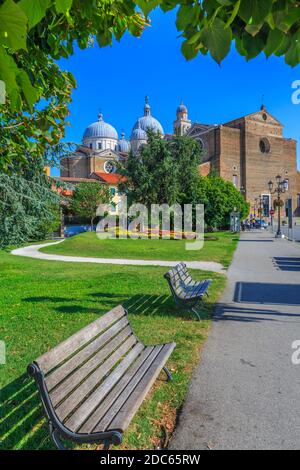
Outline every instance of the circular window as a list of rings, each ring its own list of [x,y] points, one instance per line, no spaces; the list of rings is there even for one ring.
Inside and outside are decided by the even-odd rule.
[[[263,153],[269,153],[271,148],[270,145],[270,143],[268,139],[266,138],[262,138],[264,139],[261,139],[259,144],[260,148],[260,151]]]
[[[110,161],[106,161],[104,164],[104,171],[107,173],[114,173],[115,171],[115,167],[114,163]]]

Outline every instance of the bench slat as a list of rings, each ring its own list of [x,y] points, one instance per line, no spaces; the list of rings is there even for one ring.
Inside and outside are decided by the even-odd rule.
[[[85,363],[71,375],[65,380],[56,388],[50,393],[50,397],[54,406],[55,406],[59,403],[87,377],[95,370],[100,374],[102,366],[100,364],[110,356],[132,333],[131,328],[128,326],[123,330],[101,349]]]
[[[121,304],[110,311],[64,341],[46,353],[41,356],[35,361],[45,374],[65,360],[72,355],[85,344],[110,326],[116,321],[126,314]]]
[[[174,348],[176,344],[172,343],[171,344],[155,346],[149,358],[134,376],[126,388],[96,427],[93,431],[117,429],[123,431],[126,429],[132,418],[140,406],[161,370],[163,366],[166,362]]]
[[[84,433],[91,433],[103,417],[108,411],[120,395],[131,380],[135,375],[140,368],[148,358],[154,348],[153,346],[147,346],[142,352],[135,362],[130,367],[122,377],[121,379],[109,393],[90,417],[79,430],[79,432]]]
[[[144,376],[128,399],[110,424],[107,430],[118,429],[124,431],[128,426],[131,420],[145,398],[169,357],[175,347],[175,343],[165,344],[159,353]]]
[[[72,392],[70,396],[63,401],[56,409],[56,413],[60,420],[65,420],[78,405],[84,400],[86,396],[90,394],[97,385],[122,357],[124,355],[132,348],[137,341],[133,335],[131,335],[101,366],[101,368],[96,369],[88,378]]]
[[[49,392],[76,369],[80,366],[116,335],[127,325],[128,325],[128,321],[127,317],[122,317],[119,321],[112,326],[102,334],[77,353],[70,359],[61,366],[49,374],[45,379],[47,387]]]
[[[137,343],[133,349],[130,352],[104,381],[83,403],[68,420],[65,424],[68,428],[76,432],[99,405],[102,401],[131,365],[142,352],[145,348],[142,343]]]

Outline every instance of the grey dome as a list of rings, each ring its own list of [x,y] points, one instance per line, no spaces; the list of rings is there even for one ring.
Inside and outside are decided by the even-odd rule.
[[[118,140],[118,135],[116,129],[112,126],[104,121],[103,118],[102,114],[99,114],[99,121],[95,122],[88,126],[84,133],[83,139],[91,138],[105,138]]]
[[[183,103],[182,101],[181,103],[178,107],[177,109],[177,113],[186,113],[188,112],[187,108]]]
[[[146,133],[149,129],[153,130],[154,132],[158,132],[159,134],[164,135],[164,131],[159,121],[152,116],[151,115],[151,109],[148,101],[148,97],[146,97],[145,101],[144,112],[144,116],[139,118],[137,122],[135,124],[132,132],[131,139],[134,139],[133,135],[135,130],[140,128],[141,129]]]
[[[131,135],[131,140],[134,141],[142,140],[147,141],[147,135],[146,131],[141,128],[139,121],[137,123],[137,127],[134,128]]]
[[[125,139],[125,135],[126,134],[122,133],[121,138],[118,142],[118,150],[121,152],[125,153],[129,153],[131,149],[131,145],[129,141]]]
[[[154,131],[155,132],[159,132],[162,136],[164,133],[164,131],[159,121],[150,115],[139,118],[139,124],[142,130],[146,131],[150,129]],[[136,129],[138,124],[137,122],[134,127],[134,129]]]

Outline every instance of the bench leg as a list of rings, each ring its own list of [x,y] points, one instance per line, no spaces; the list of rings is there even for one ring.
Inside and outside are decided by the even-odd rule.
[[[190,309],[192,310],[191,311],[197,316],[198,321],[201,321],[201,317],[199,313],[197,311],[195,307],[194,307]]]
[[[171,381],[172,379],[172,375],[168,368],[165,366],[164,365],[163,369],[167,376],[167,381]]]
[[[109,450],[111,442],[109,440],[105,440],[107,441],[104,441],[103,448],[103,450]]]
[[[55,430],[51,430],[51,437],[54,443],[59,450],[68,450],[62,443],[59,436],[57,432],[57,430],[53,429]]]

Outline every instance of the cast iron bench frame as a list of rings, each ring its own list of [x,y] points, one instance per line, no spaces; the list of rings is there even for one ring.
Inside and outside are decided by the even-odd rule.
[[[61,438],[80,444],[91,443],[103,444],[106,451],[112,444],[119,445],[122,441],[122,436],[161,371],[166,373],[168,382],[172,377],[165,364],[177,344],[173,343],[151,346],[145,346],[135,335],[130,324],[127,311],[119,305],[38,358],[28,366],[28,372],[35,380],[46,417],[49,425],[50,435],[58,449],[66,450]]]
[[[185,263],[181,262],[167,272],[164,276],[168,283],[174,300],[176,304],[179,308],[184,308],[192,312],[197,316],[198,320],[202,319],[197,309],[205,294],[209,297],[208,289],[213,280],[209,279],[201,281],[194,281],[188,271]]]

